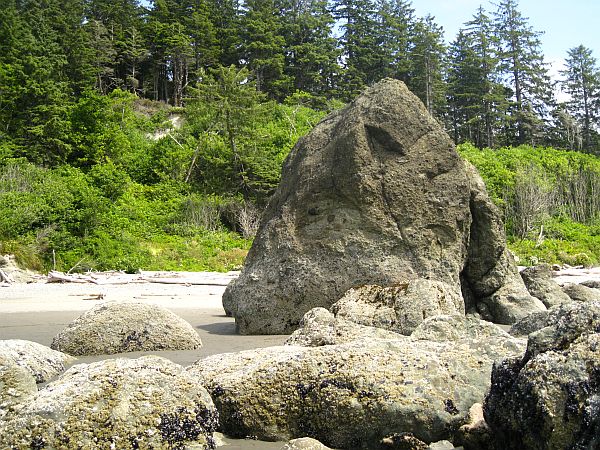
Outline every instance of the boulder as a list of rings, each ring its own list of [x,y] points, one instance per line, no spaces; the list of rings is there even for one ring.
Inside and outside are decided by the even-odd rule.
[[[492,385],[484,404],[484,416],[493,433],[497,449],[566,449],[594,449],[600,447],[600,302],[576,303],[551,325],[529,335],[527,351],[523,357],[510,358],[494,366],[492,377]]]
[[[478,310],[481,302],[487,319],[511,323],[543,305],[528,294],[506,249],[504,232],[499,212],[490,201],[476,172],[462,161],[450,139],[417,98],[399,81],[386,79],[370,88],[345,108],[329,115],[295,146],[284,163],[281,182],[263,215],[260,227],[239,278],[228,286],[223,297],[224,310],[235,317],[238,330],[243,334],[291,334],[307,311],[315,307],[329,308],[350,289],[364,285],[395,286],[422,279],[446,283],[455,293],[468,292],[469,307]]]
[[[521,276],[529,293],[543,302],[547,308],[563,303],[567,303],[572,301],[571,299],[554,280],[551,266],[546,264],[536,266],[528,267],[521,272]]]
[[[444,343],[411,340],[403,336],[398,340],[362,339],[343,344],[317,347],[280,346],[212,356],[200,360],[187,369],[210,392],[221,417],[222,431],[234,437],[254,436],[262,440],[284,440],[308,435],[333,448],[375,448],[381,440],[392,433],[409,432],[424,442],[433,442],[448,438],[466,419],[471,405],[482,401],[489,384],[492,363],[497,353],[506,356],[515,355],[498,344],[495,349],[490,345],[483,346],[467,340]]]
[[[204,449],[215,448],[212,434],[218,425],[218,415],[208,394],[182,367],[163,358],[151,356],[134,359],[116,359],[73,366],[59,378],[49,384],[28,400],[18,414],[9,415],[0,425],[0,448],[110,448],[127,449],[146,448],[163,449],[184,448],[189,445]]]
[[[580,283],[582,285],[587,287],[596,289],[600,289],[600,280],[596,279],[589,279],[591,280],[586,280]]]
[[[35,379],[29,370],[16,364],[13,359],[0,354],[0,423],[4,420],[7,415],[18,411],[37,391],[37,387]]]
[[[351,289],[337,302],[331,306],[331,310],[337,318],[347,319],[356,323],[369,326],[383,328],[401,334],[410,335],[414,330],[425,318],[442,314],[465,314],[464,303],[461,295],[450,286],[443,282],[423,279],[416,279],[401,285],[386,287],[367,285]]]
[[[483,405],[480,403],[476,403],[470,408],[468,422],[459,428],[459,430],[455,433],[453,442],[463,447],[467,450],[473,450],[488,449],[492,448],[493,437],[491,431],[484,418],[483,409]]]
[[[200,337],[191,325],[169,310],[159,306],[133,302],[106,302],[96,306],[76,319],[54,337],[51,348],[73,355],[86,355],[109,354],[138,351],[179,350],[193,350],[202,346]]]
[[[285,342],[286,345],[295,345],[313,347],[319,346],[340,344],[363,338],[388,339],[392,340],[402,338],[399,334],[379,328],[361,325],[351,321],[335,317],[332,313],[323,308],[314,308],[305,314],[300,324],[300,328],[293,333]]]
[[[291,440],[279,450],[332,450],[328,447],[327,447],[320,442],[311,438],[305,437]]]
[[[574,301],[581,302],[596,301],[600,301],[600,290],[598,289],[592,288],[585,285],[573,283],[568,283],[563,286],[563,290],[566,295],[570,297]]]
[[[24,340],[10,339],[12,340],[0,340],[0,355],[11,360],[18,365],[28,370],[34,377],[37,383],[44,383],[64,372],[67,366],[75,362],[76,358],[61,352],[53,350],[45,346],[38,343]]]
[[[572,302],[570,303],[564,303],[557,306],[553,307],[546,311],[533,313],[523,318],[517,322],[510,328],[509,333],[514,336],[528,336],[528,335],[546,327],[555,325],[564,317],[568,316],[571,312],[580,310],[580,305],[576,302]]]
[[[514,340],[514,337],[509,334],[496,324],[483,320],[474,315],[439,315],[425,319],[414,331],[411,335],[411,339],[416,340],[429,340],[438,342],[457,341],[466,339],[477,340],[489,340],[493,341],[506,340]]]

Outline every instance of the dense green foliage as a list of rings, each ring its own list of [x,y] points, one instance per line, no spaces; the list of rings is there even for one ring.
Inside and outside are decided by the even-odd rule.
[[[462,152],[480,168],[496,201],[504,209],[513,247],[527,258],[597,263],[598,163],[596,158],[541,147],[550,146],[600,155],[600,71],[590,49],[582,45],[569,50],[560,84],[571,99],[561,104],[554,98],[540,46],[542,37],[519,12],[517,0],[494,2],[490,13],[481,6],[450,45],[433,16],[417,17],[410,0],[42,0],[0,0],[0,252],[14,252],[31,267],[64,269],[225,269],[239,266],[256,228],[257,216],[278,183],[282,162],[296,141],[326,114],[385,76],[403,80],[458,143],[467,143]]]
[[[600,263],[600,158],[575,152],[525,146],[495,150],[489,149],[480,150],[469,144],[458,146],[462,156],[477,167],[485,182],[491,197],[504,213],[510,248],[527,264],[542,262],[592,265]]]

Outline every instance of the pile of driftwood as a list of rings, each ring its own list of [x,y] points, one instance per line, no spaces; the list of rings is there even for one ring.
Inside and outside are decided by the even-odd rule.
[[[0,271],[0,283],[3,284],[10,284],[14,282],[8,275],[9,274],[5,273],[1,268]]]
[[[85,274],[73,274],[56,271],[50,271],[47,278],[47,283],[88,283],[100,285],[105,284],[157,283],[163,284],[194,285],[202,285],[225,286],[240,274],[237,272],[222,273],[210,272],[142,272],[135,274],[127,274],[123,272],[96,272]]]

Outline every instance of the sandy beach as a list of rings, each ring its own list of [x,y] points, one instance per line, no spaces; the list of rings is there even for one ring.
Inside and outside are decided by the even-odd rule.
[[[119,357],[134,358],[147,354],[156,354],[186,366],[205,356],[282,344],[287,336],[241,336],[236,334],[234,320],[224,315],[221,300],[226,284],[233,276],[225,274],[193,274],[193,282],[205,281],[223,285],[169,284],[135,281],[135,276],[130,276],[134,281],[124,284],[107,284],[48,283],[41,281],[30,283],[14,283],[0,288],[0,339],[22,339],[37,342],[49,347],[54,336],[84,311],[101,302],[113,300],[131,300],[166,307],[190,323],[198,331],[203,343],[202,349],[190,351],[136,352],[114,355],[103,355],[79,358],[77,363],[87,363],[103,359]],[[284,444],[247,440],[224,439],[228,449],[279,449]]]

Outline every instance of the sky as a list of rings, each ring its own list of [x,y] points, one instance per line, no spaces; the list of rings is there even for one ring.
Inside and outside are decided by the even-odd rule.
[[[567,51],[582,44],[592,50],[592,55],[600,62],[600,0],[520,0],[518,8],[523,17],[528,18],[533,30],[545,33],[539,38],[542,42],[542,50],[547,62],[552,63],[554,73],[567,56]],[[492,2],[485,0],[413,0],[412,5],[418,17],[423,17],[428,14],[435,16],[435,22],[444,28],[446,41],[452,41],[463,24],[471,19],[480,5],[490,14],[497,9]]]

